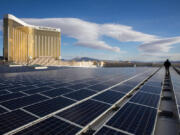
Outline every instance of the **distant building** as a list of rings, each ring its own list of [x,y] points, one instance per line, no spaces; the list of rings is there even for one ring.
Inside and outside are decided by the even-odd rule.
[[[8,14],[4,16],[3,29],[3,53],[4,59],[8,60],[8,61],[17,63],[22,64],[27,64],[29,60],[41,57],[52,57],[56,59],[59,59],[61,55],[60,52],[61,42],[60,44],[61,39],[60,35],[61,37],[60,29],[51,28],[47,27],[43,27],[30,25],[12,15]]]

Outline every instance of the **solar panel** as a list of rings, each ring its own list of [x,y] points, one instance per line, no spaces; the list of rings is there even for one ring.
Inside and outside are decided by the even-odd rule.
[[[108,90],[108,91],[102,93],[92,98],[94,99],[102,101],[108,103],[113,104],[124,96],[125,95],[119,92],[112,91]]]
[[[89,89],[95,90],[96,91],[101,91],[108,88],[109,86],[105,84],[95,84],[95,85],[87,87]]]
[[[17,92],[18,93],[14,93],[3,95],[0,96],[0,102],[1,102],[5,101],[10,100],[24,96],[27,96],[25,94]]]
[[[130,84],[133,88],[134,87],[140,83],[140,81],[136,81],[130,80],[123,83],[129,86]],[[142,80],[141,79],[141,81],[142,81]]]
[[[126,131],[133,134],[142,135],[151,135],[153,130],[156,116],[157,110],[149,107],[138,105],[130,103],[127,103],[108,121],[107,125],[111,126],[118,129]]]
[[[119,131],[109,128],[105,126],[104,126],[96,133],[94,134],[97,135],[129,135],[127,134],[123,133]]]
[[[140,92],[136,93],[138,94],[134,94],[136,95],[132,97],[130,101],[136,103],[142,104],[143,105],[147,105],[148,106],[157,108],[158,106],[159,101],[160,97],[159,95],[152,94]]]
[[[122,84],[121,84],[117,86],[112,88],[112,90],[117,91],[124,93],[127,93],[134,88],[133,86]]]
[[[86,82],[86,84],[91,85],[97,84],[101,82],[102,81],[96,80],[90,80]]]
[[[161,87],[156,87],[148,85],[144,84],[146,85],[142,85],[144,86],[140,88],[140,91],[150,93],[156,94],[160,94],[161,92]]]
[[[64,96],[69,98],[77,100],[81,100],[92,95],[96,93],[97,92],[95,92],[91,90],[85,89],[80,89],[82,90],[75,91],[68,94],[65,94]]]
[[[61,83],[59,84],[55,84],[50,86],[54,88],[59,88],[66,87],[71,85],[73,84],[65,83]]]
[[[7,88],[7,90],[11,91],[12,90],[13,92],[13,89],[19,89],[25,87],[20,84],[16,83],[15,85],[12,85]]]
[[[3,134],[17,128],[26,124],[35,120],[36,120],[36,117],[32,116],[33,115],[28,114],[25,112],[21,110],[18,110],[10,112],[0,115],[0,134]]]
[[[76,90],[84,88],[88,86],[90,86],[84,83],[78,83],[80,84],[75,84],[68,87],[69,88]]]
[[[77,133],[81,128],[77,127],[78,126],[73,125],[61,120],[54,117],[51,117],[47,119],[28,128],[17,133],[15,134],[18,135],[25,135],[29,134],[34,135],[36,134],[43,135],[47,134],[52,135],[73,135]]]
[[[54,97],[59,96],[63,94],[72,92],[74,91],[68,88],[64,88],[66,87],[62,88],[64,87],[60,88],[59,88],[48,91],[43,92],[41,93],[50,97]]]
[[[6,110],[0,106],[0,114],[6,112],[8,111]]]
[[[85,68],[66,68],[69,70],[56,70],[52,71],[48,70],[32,72],[21,73],[11,74],[4,75],[0,80],[0,94],[6,92],[6,94],[0,96],[0,112],[3,117],[6,117],[7,121],[5,122],[0,122],[5,124],[6,131],[3,131],[1,134],[5,133],[22,126],[36,119],[36,116],[43,117],[52,113],[56,111],[64,108],[75,103],[74,99],[79,101],[90,96],[110,87],[137,74],[145,71],[150,68],[95,68],[91,69]],[[17,134],[44,134],[48,132],[50,134],[75,134],[80,130],[82,126],[85,126],[106,111],[110,107],[107,103],[112,104],[123,97],[122,96],[133,88],[133,86],[122,84],[124,85],[123,89],[117,89],[123,86],[117,86],[114,90],[109,90],[100,94],[93,99],[89,99],[59,113],[53,117],[49,118],[31,126],[27,128]],[[141,77],[137,76],[136,80],[131,80],[131,85],[140,81],[149,74],[146,74]],[[9,112],[8,109],[17,109],[15,110],[28,115],[24,117],[19,112],[12,113],[16,111]],[[120,133],[119,130],[115,130],[116,132]],[[5,116],[5,114],[9,114],[9,116]],[[25,120],[30,119],[29,122]],[[5,123],[9,121],[8,125]],[[12,116],[12,118],[8,118],[8,117]]]
[[[161,82],[159,81],[154,82],[156,81],[148,81],[148,82],[144,84],[157,87],[161,87]]]
[[[28,94],[33,94],[45,91],[51,90],[53,88],[47,87],[39,87],[41,88],[30,89],[32,90],[22,91]]]
[[[24,108],[26,110],[41,117],[53,112],[54,112],[58,110],[74,103],[75,102],[71,100],[66,98],[61,97],[57,97],[57,98],[50,99],[43,102],[42,102],[35,104],[29,106]]]
[[[105,104],[95,101],[91,100],[87,100],[87,101],[81,103],[66,110],[57,114],[59,116],[66,119],[76,123],[80,125],[84,126],[100,115],[102,113],[110,107],[109,105]]]
[[[6,94],[10,93],[9,92],[5,90],[1,90],[0,92],[0,96]]]
[[[20,87],[12,89],[11,89],[8,91],[14,92],[25,91],[26,90],[35,89],[37,87],[31,86],[27,86],[25,87]]]
[[[19,97],[21,98],[14,99],[0,103],[2,105],[8,108],[9,109],[13,110],[19,108],[29,105],[30,105],[37,102],[45,100],[49,99],[48,98],[37,94],[33,95],[24,97]]]

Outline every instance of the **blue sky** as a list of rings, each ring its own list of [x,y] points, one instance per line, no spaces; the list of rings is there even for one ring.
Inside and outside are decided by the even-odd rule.
[[[61,48],[62,58],[69,59],[76,57],[84,57],[84,56],[102,59],[123,60],[157,61],[168,58],[172,60],[180,60],[180,0],[45,0],[0,0],[0,14],[1,18],[0,24],[2,24],[3,15],[8,13],[12,14],[30,24],[61,28],[62,34]],[[3,38],[2,37],[2,28],[0,28],[0,55],[2,55]]]

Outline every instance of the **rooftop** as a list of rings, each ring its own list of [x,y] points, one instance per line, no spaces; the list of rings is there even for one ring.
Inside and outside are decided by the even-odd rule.
[[[53,28],[49,27],[39,26],[31,25],[26,23],[20,19],[11,14],[7,14],[3,16],[5,17],[3,18],[7,18],[15,21],[21,24],[21,25],[29,27],[40,30],[44,30],[55,31],[59,32],[62,31],[58,28]]]
[[[153,134],[158,135],[159,131],[157,133],[158,122],[160,109],[162,108],[161,103],[161,99],[164,89],[168,83],[169,79],[164,76],[165,72],[164,68],[146,67],[107,68],[87,68],[53,67],[43,70],[36,70],[25,67],[10,67],[0,73],[0,124],[0,135],[5,133],[10,134],[57,134],[70,135],[87,133],[97,135],[107,135],[111,134],[126,135],[130,135],[134,134],[139,135],[149,135]],[[174,79],[180,78],[174,69],[171,68],[172,78],[172,84],[176,83]],[[179,102],[176,101],[175,108],[179,106]],[[177,101],[180,99],[176,96]],[[176,88],[180,85],[176,84]],[[0,69],[4,67],[1,65]],[[174,90],[178,93],[177,89]],[[164,85],[162,86],[162,81]]]

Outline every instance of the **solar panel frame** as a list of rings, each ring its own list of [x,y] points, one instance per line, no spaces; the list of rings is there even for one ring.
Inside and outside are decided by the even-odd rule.
[[[110,87],[110,86],[107,85],[102,83],[98,83],[100,84],[96,84],[85,88],[97,91],[101,91]]]
[[[95,94],[96,94],[96,92],[91,90],[85,89],[79,89],[81,90],[74,91],[70,93],[66,94],[63,94],[63,96],[76,100],[78,100],[78,101],[86,98]]]
[[[8,94],[11,93],[6,90],[1,90],[0,92],[0,96],[3,95]]]
[[[41,87],[37,88],[24,91],[22,91],[28,94],[32,94],[39,93],[45,91],[52,90],[53,88],[45,86],[43,87]]]
[[[105,102],[111,104],[113,104],[119,100],[123,97],[125,96],[125,94],[118,92],[110,90],[104,92],[100,94],[99,94],[91,99],[96,99],[96,100]]]
[[[125,94],[132,90],[134,87],[133,86],[127,85],[123,83],[124,84],[121,84],[115,87],[111,88],[113,91],[117,91],[122,93],[126,93]]]
[[[42,92],[42,94],[53,98],[54,97],[55,97],[68,93],[75,91],[66,87],[62,87],[60,88],[53,89],[48,91]]]
[[[73,84],[70,86],[67,87],[75,90],[77,90],[82,89],[88,87],[89,85],[85,83],[76,83],[78,84]]]
[[[0,98],[0,102],[2,102],[14,99],[26,96],[28,96],[22,93],[18,92],[16,93],[12,93],[4,95],[1,95]]]
[[[153,131],[155,122],[156,120],[157,109],[152,108],[145,106],[135,104],[131,103],[127,103],[109,120],[106,124],[109,126],[111,126],[124,131],[134,134],[142,135],[146,134],[147,135],[151,135]],[[148,118],[148,122],[147,123],[143,123],[147,120]],[[134,117],[135,114],[138,117]],[[143,113],[145,115],[142,115],[142,111]],[[146,128],[147,126],[147,130]],[[137,109],[139,110],[136,110]],[[146,112],[143,112],[144,111]]]
[[[50,118],[44,120],[36,124],[21,131],[15,134],[15,135],[19,135],[36,134],[47,134],[56,135],[54,134],[59,135],[57,134],[62,135],[72,135],[78,132],[81,128],[71,124],[59,119],[54,117],[50,117]]]
[[[48,99],[48,98],[41,95],[35,94],[34,95],[22,97],[15,99],[14,99],[0,103],[2,105],[11,110],[12,110],[24,107],[25,106],[26,106],[39,102],[43,101]]]
[[[72,104],[75,103],[74,101],[63,97],[58,97],[51,99],[44,101],[43,101],[39,103],[34,104],[24,108],[22,108],[40,117],[42,117],[49,114],[54,112],[65,107],[67,107],[67,106]]]
[[[162,87],[156,87],[144,84],[139,90],[139,91],[148,93],[152,94],[156,94],[160,95]]]
[[[129,101],[129,102],[136,103],[144,105],[151,107],[158,108],[160,97],[160,96],[155,94],[145,93],[140,91],[134,95]]]
[[[0,108],[0,115],[3,113],[7,112],[6,108],[5,110],[1,105]]]
[[[11,112],[10,112],[0,115],[0,134],[3,134],[15,129],[28,123],[33,121],[37,119],[37,118],[21,110],[16,110]]]
[[[77,105],[72,107],[57,114],[56,115],[63,118],[78,124],[82,126],[85,126],[86,125],[101,114],[110,107],[109,105],[99,102],[92,100],[89,100],[85,101]],[[96,109],[93,109],[94,108]]]
[[[34,89],[38,88],[34,86],[22,86],[24,87],[13,88],[15,89],[11,89],[8,91],[15,92],[24,91]]]

